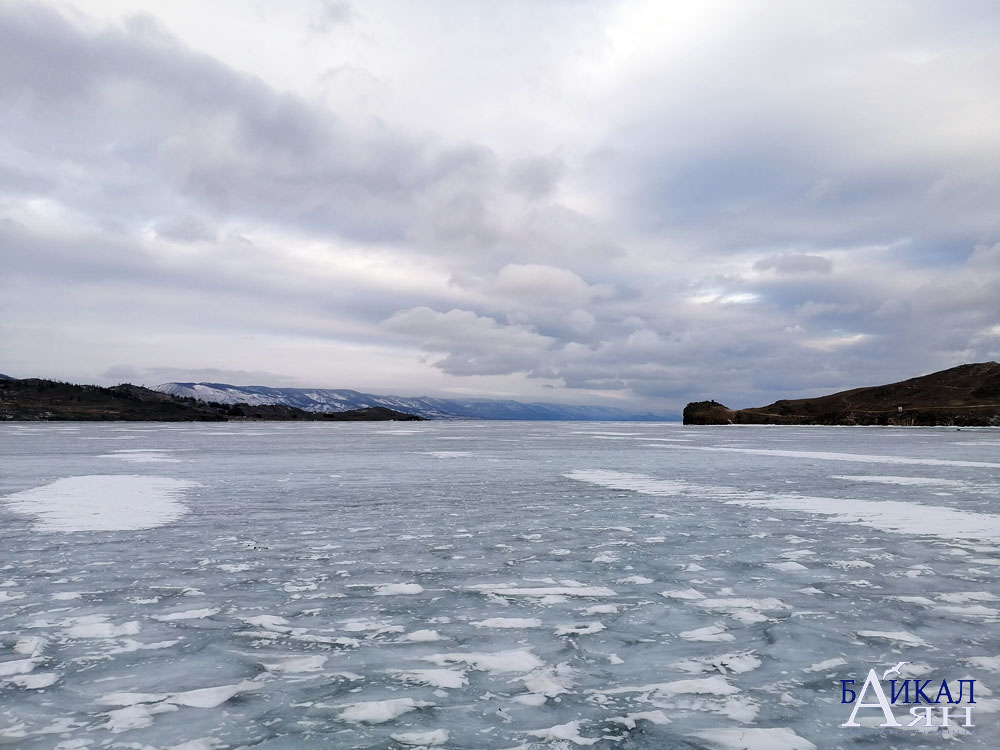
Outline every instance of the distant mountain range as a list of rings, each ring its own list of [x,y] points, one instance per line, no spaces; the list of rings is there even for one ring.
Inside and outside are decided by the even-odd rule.
[[[796,400],[780,400],[768,406],[734,410],[714,401],[693,402],[684,407],[684,424],[718,425],[731,424],[783,424],[939,426],[1000,426],[1000,365],[996,361],[961,365],[946,370],[886,385],[857,388],[828,395]]]
[[[635,412],[611,407],[566,405],[547,403],[526,403],[510,400],[470,399],[444,399],[428,397],[405,397],[389,395],[376,395],[345,389],[276,388],[261,386],[238,386],[216,383],[175,383],[161,384],[154,389],[167,394],[218,403],[281,404],[312,412],[329,413],[380,406],[429,418],[444,419],[535,420],[597,421],[678,421],[681,415],[675,413],[659,414]]]
[[[422,417],[378,406],[332,413],[309,412],[285,405],[267,405],[230,402],[226,404],[210,403],[163,393],[139,386],[124,384],[108,388],[91,385],[79,385],[37,378],[17,379],[0,377],[0,420],[79,421],[243,421],[261,420],[282,421],[415,421]]]

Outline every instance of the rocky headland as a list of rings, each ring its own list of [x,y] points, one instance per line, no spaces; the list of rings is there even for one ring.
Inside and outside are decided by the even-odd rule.
[[[683,411],[683,423],[693,425],[760,424],[823,425],[975,426],[1000,426],[1000,362],[986,362],[962,365],[942,371],[886,385],[857,388],[814,398],[777,401],[767,406],[741,409],[731,409],[715,401],[690,402]]]

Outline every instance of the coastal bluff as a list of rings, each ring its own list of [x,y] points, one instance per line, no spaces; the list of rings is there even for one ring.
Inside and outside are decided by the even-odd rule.
[[[886,385],[857,388],[817,397],[791,400],[783,399],[766,406],[733,410],[714,400],[691,402],[683,410],[683,424],[689,425],[766,424],[783,425],[881,425],[914,426],[1000,427],[1000,363],[992,362],[964,364],[946,370]]]

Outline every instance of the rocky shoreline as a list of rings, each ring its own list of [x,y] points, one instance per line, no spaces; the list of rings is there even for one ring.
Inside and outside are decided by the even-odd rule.
[[[779,400],[768,406],[742,409],[732,409],[714,400],[690,402],[683,411],[683,423],[689,425],[765,424],[784,425],[850,425],[1000,427],[1000,365],[996,361],[962,365],[939,372],[887,385],[859,388],[809,399]]]

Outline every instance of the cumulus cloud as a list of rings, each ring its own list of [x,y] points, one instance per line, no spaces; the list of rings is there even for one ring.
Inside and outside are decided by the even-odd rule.
[[[598,293],[578,275],[567,269],[535,264],[508,264],[500,269],[493,284],[493,289],[500,294],[522,299],[530,304],[545,304],[553,302],[571,307],[588,302]]]
[[[506,325],[486,316],[480,316],[471,311],[455,309],[445,313],[437,312],[425,306],[399,312],[387,319],[383,325],[388,330],[415,338],[426,351],[447,354],[433,364],[451,375],[492,375],[537,370],[540,361],[555,342],[552,338],[541,335],[528,326],[519,324]]]

